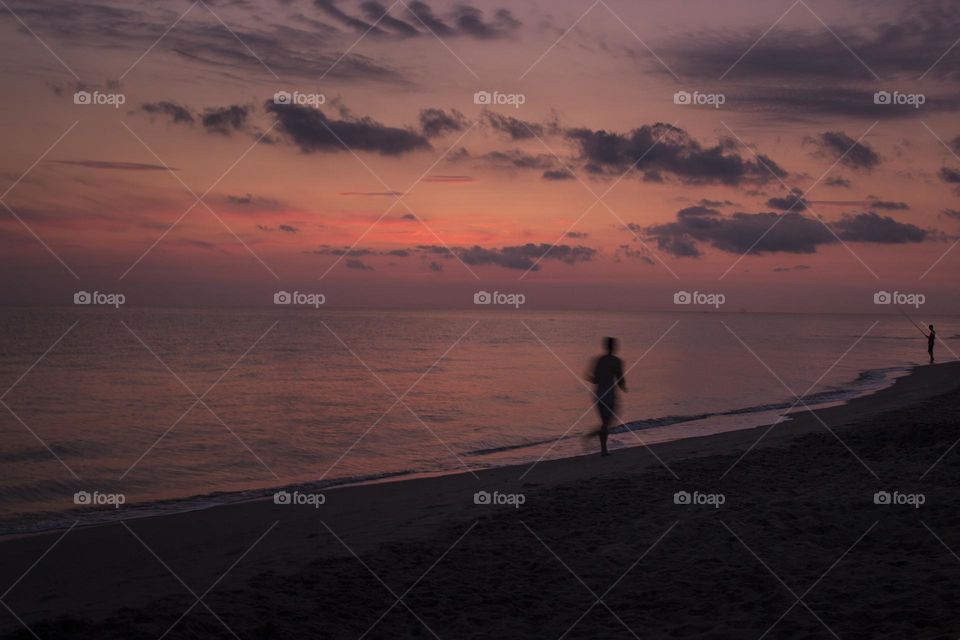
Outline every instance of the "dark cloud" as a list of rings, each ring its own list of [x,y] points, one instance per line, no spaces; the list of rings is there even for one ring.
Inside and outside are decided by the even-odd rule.
[[[269,232],[278,231],[286,233],[294,234],[298,232],[299,228],[291,225],[285,224],[280,224],[275,228],[263,225],[257,225],[257,227],[260,231]]]
[[[510,116],[501,114],[490,110],[485,110],[483,113],[484,122],[496,131],[506,134],[513,140],[523,140],[543,136],[545,128],[542,124],[529,122]]]
[[[549,181],[565,181],[574,179],[575,177],[568,169],[560,169],[558,170],[547,170],[542,173],[542,178]]]
[[[778,253],[813,254],[821,246],[843,241],[888,244],[917,243],[937,237],[936,233],[871,212],[843,216],[827,226],[820,221],[795,212],[779,213],[772,212],[750,213],[737,212],[730,216],[722,216],[719,211],[700,207],[690,207],[677,213],[676,221],[647,227],[630,226],[634,232],[643,233],[654,240],[660,249],[678,257],[698,257],[703,254],[698,244],[706,244],[720,251],[739,254],[750,252],[756,255]]]
[[[159,115],[163,115],[168,117],[172,123],[179,124],[193,124],[195,119],[193,115],[189,109],[172,101],[160,101],[158,102],[141,104],[140,110],[152,116]]]
[[[96,160],[57,160],[52,162],[58,164],[77,166],[94,169],[109,170],[136,171],[175,171],[177,168],[169,168],[163,165],[132,162],[104,161]]]
[[[265,109],[276,117],[279,124],[278,129],[287,136],[305,153],[346,151],[345,146],[354,151],[368,151],[387,156],[394,156],[432,147],[424,135],[410,129],[391,127],[380,123],[368,117],[358,118],[346,115],[339,120],[330,118],[320,109],[298,105],[278,104],[268,101]]]
[[[770,158],[760,155],[759,160],[743,157],[733,149],[733,144],[724,141],[714,146],[705,147],[682,129],[669,124],[659,123],[652,125],[645,125],[626,134],[581,128],[567,130],[567,137],[579,146],[579,158],[590,173],[606,175],[620,175],[635,165],[646,181],[662,181],[667,176],[672,176],[686,184],[722,184],[734,186],[744,183],[763,183],[774,177],[785,177],[788,173]]]
[[[852,186],[850,181],[844,177],[836,176],[826,178],[823,182],[824,185],[830,187],[845,188],[849,188]]]
[[[869,207],[873,209],[890,210],[907,210],[911,207],[905,202],[881,200],[871,200],[868,204]]]
[[[958,75],[957,66],[948,60],[931,68],[937,56],[954,45],[960,25],[960,10],[954,2],[917,2],[907,4],[891,3],[896,12],[871,23],[859,19],[845,24],[833,20],[828,30],[810,15],[805,15],[812,26],[807,28],[793,28],[780,23],[768,37],[762,37],[766,25],[738,31],[716,29],[674,39],[675,45],[658,49],[680,76],[717,79],[729,70],[728,78],[733,81],[770,81],[782,85],[790,83],[809,85],[810,92],[819,90],[824,81],[836,80],[869,82],[875,79],[870,69],[882,78],[917,78],[930,70],[931,77],[956,79]],[[803,5],[795,5],[790,13],[808,14]],[[866,68],[851,51],[871,68]]]
[[[957,220],[960,220],[960,210],[947,208],[941,210],[941,215],[950,218]]]
[[[785,197],[778,197],[770,198],[767,202],[767,206],[783,211],[795,211],[800,212],[805,211],[808,207],[807,201],[803,196],[803,191],[795,189]]]
[[[617,249],[614,256],[614,261],[618,262],[623,258],[639,260],[653,266],[656,262],[646,254],[645,250],[637,249],[626,244],[621,244]]]
[[[588,237],[590,233],[584,232],[572,231],[568,231],[564,236],[573,239],[583,239]]]
[[[806,137],[805,142],[815,145],[820,153],[834,160],[840,160],[840,164],[855,170],[871,170],[880,164],[882,160],[879,154],[867,143],[855,140],[843,132],[839,131],[828,131],[817,137]]]
[[[579,245],[575,246],[563,244],[552,245],[544,243],[528,243],[523,245],[496,247],[483,247],[479,245],[447,247],[440,245],[424,245],[387,251],[364,248],[334,247],[326,245],[310,252],[315,254],[341,256],[357,259],[365,257],[388,256],[403,258],[418,255],[424,258],[437,257],[449,260],[457,258],[470,266],[497,266],[510,269],[540,270],[539,260],[559,262],[569,265],[590,262],[598,252],[593,248]]]
[[[447,134],[464,130],[467,126],[467,118],[459,111],[453,108],[449,114],[443,110],[436,108],[428,108],[420,111],[419,118],[421,130],[426,137],[430,138],[442,136]]]
[[[236,131],[245,131],[251,107],[236,105],[232,106],[209,108],[204,111],[200,122],[208,133],[215,133],[227,136]]]
[[[362,261],[358,259],[346,259],[345,264],[346,268],[365,271],[370,271],[374,269]]]
[[[720,208],[728,206],[732,206],[737,204],[729,200],[713,200],[704,198],[704,199],[699,200],[697,204],[704,207],[715,208]]]
[[[773,272],[783,272],[800,271],[804,271],[812,268],[808,265],[801,264],[789,267],[777,267],[773,269]]]
[[[942,181],[951,184],[960,184],[960,170],[952,169],[953,168],[944,167],[940,169],[938,175]]]
[[[429,264],[429,269],[434,272],[439,272],[443,271],[443,265],[435,261],[431,261]]]
[[[341,9],[336,0],[314,0],[314,4],[333,20],[357,32],[377,37],[391,36],[409,38],[433,33],[441,37],[467,36],[486,40],[507,37],[522,26],[508,9],[495,10],[490,19],[485,19],[482,11],[474,7],[463,5],[456,6],[446,19],[438,17],[427,3],[421,1],[407,3],[409,22],[388,13],[388,6],[376,1],[366,1],[359,4],[363,17],[354,16]]]
[[[411,85],[410,81],[393,67],[355,51],[346,56],[335,44],[342,30],[302,14],[291,15],[292,20],[264,20],[256,3],[237,1],[231,9],[229,30],[215,20],[186,19],[178,22],[183,9],[163,3],[130,3],[111,5],[100,3],[79,3],[72,0],[46,0],[42,3],[18,2],[11,7],[23,20],[34,27],[45,41],[80,47],[96,46],[108,50],[128,51],[132,61],[143,52],[147,42],[158,42],[157,47],[150,54],[152,58],[174,55],[178,64],[201,65],[229,78],[244,80],[254,75],[263,78],[275,78],[261,62],[284,79],[314,80],[321,75],[343,82],[376,81],[398,85]],[[176,28],[168,31],[168,26],[177,22]]]

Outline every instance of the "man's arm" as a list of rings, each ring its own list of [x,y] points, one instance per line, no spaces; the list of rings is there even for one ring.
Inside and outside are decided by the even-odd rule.
[[[628,391],[624,375],[623,368],[623,364],[621,360],[618,364],[618,374],[617,379],[619,388],[624,392]]]

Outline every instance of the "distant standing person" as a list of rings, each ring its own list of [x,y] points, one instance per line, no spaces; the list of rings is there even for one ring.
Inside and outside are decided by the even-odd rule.
[[[934,349],[936,341],[936,333],[934,327],[931,323],[929,326],[929,332],[926,336],[928,341],[928,352],[931,364],[935,363],[934,354]]]
[[[625,383],[622,360],[615,355],[617,348],[617,338],[608,337],[604,339],[606,354],[595,359],[592,368],[588,373],[587,380],[595,386],[596,401],[601,423],[600,429],[595,433],[599,436],[602,456],[610,455],[607,448],[610,424],[616,417],[618,389],[625,392],[627,388]]]

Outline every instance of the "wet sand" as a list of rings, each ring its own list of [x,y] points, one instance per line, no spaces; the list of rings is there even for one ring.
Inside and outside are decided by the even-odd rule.
[[[11,637],[40,638],[214,637],[271,638],[524,637],[801,638],[957,638],[960,625],[960,511],[956,498],[960,428],[960,363],[919,367],[889,388],[838,407],[797,414],[777,425],[644,447],[619,448],[608,458],[592,455],[516,467],[328,490],[320,508],[260,501],[13,540],[0,544],[5,610],[0,608],[0,629]],[[523,496],[521,506],[474,504],[477,491]],[[877,491],[887,491],[906,504],[874,504]],[[705,504],[676,504],[675,493],[684,491]],[[616,436],[621,444],[637,444],[631,434]]]

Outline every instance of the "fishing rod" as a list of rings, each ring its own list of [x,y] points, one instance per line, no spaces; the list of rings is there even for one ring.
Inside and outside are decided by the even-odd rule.
[[[896,308],[926,337],[928,335],[921,326],[916,323],[898,304],[895,304]]]

